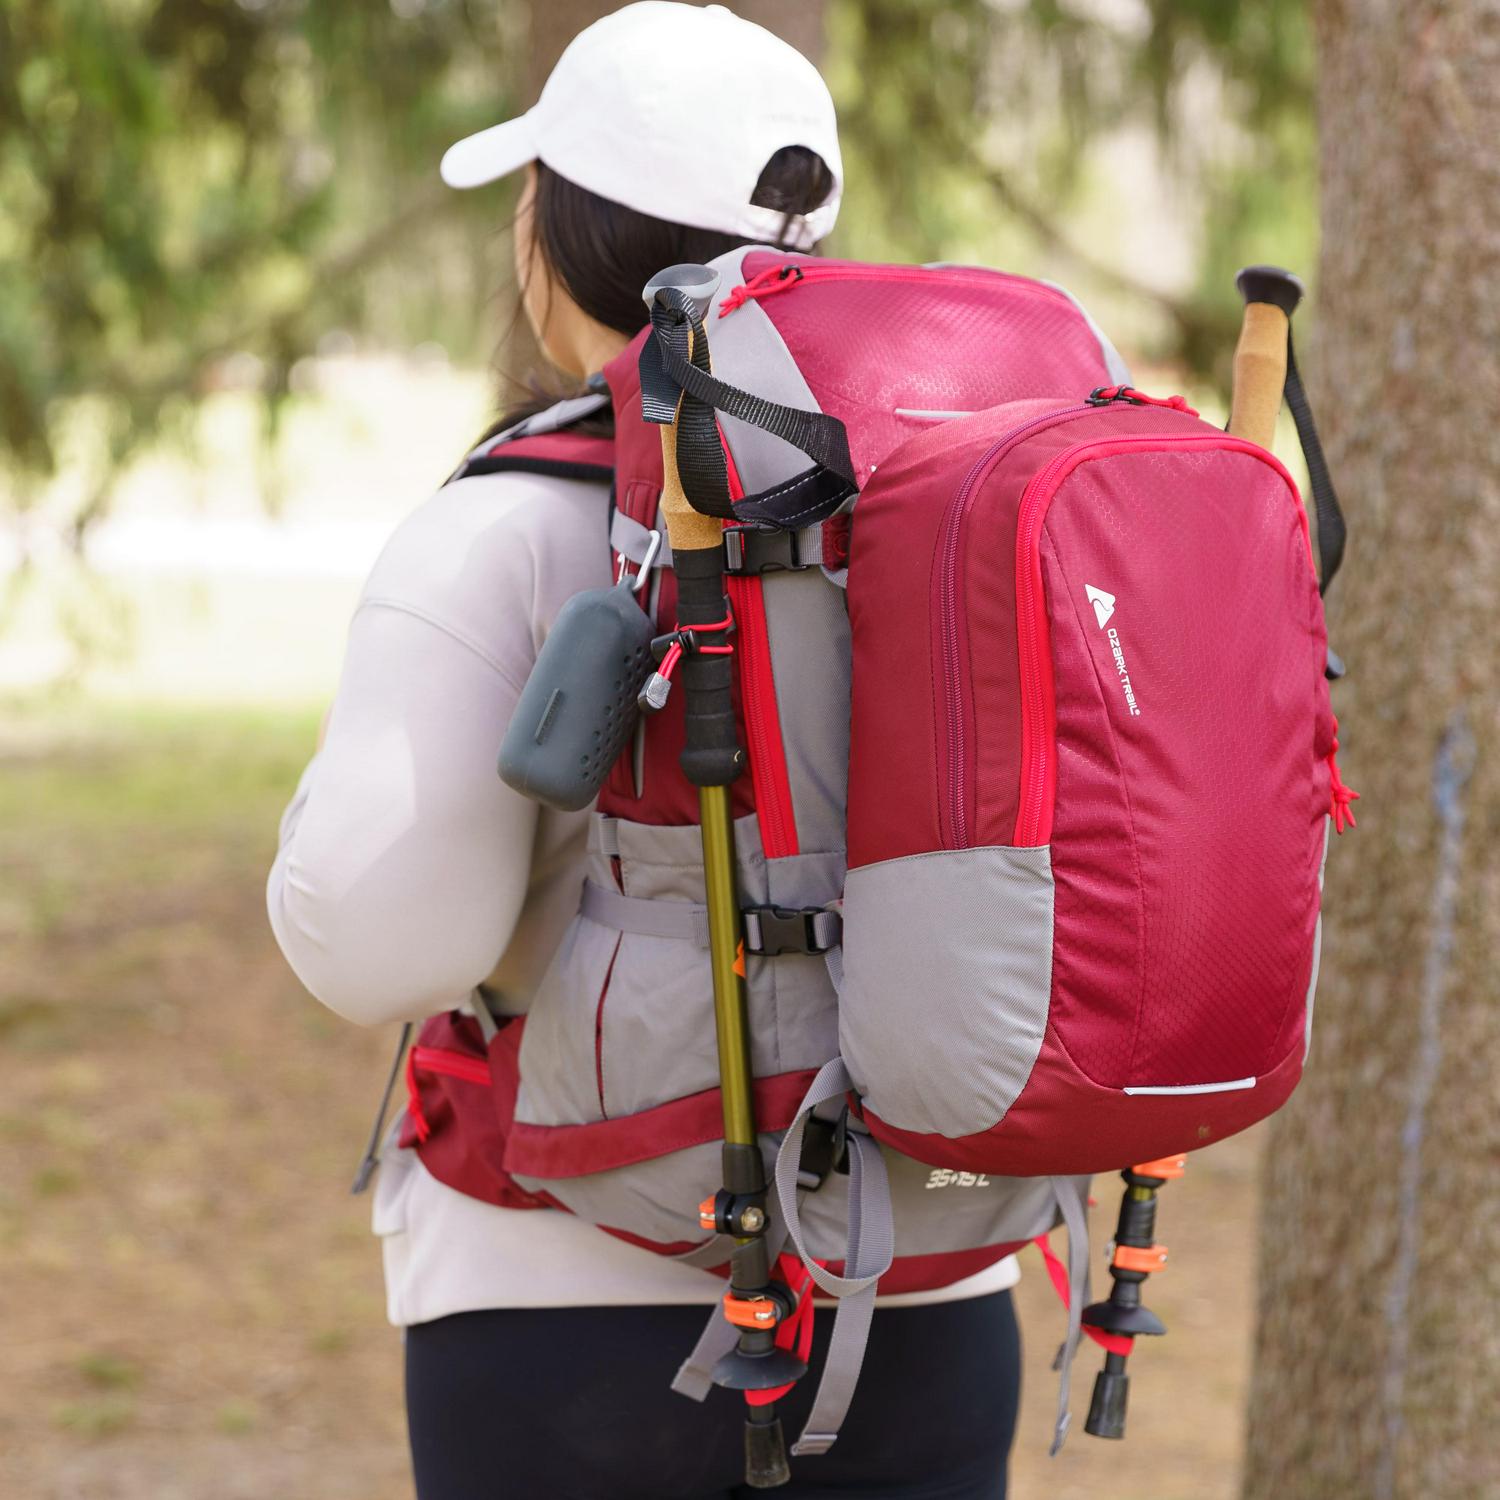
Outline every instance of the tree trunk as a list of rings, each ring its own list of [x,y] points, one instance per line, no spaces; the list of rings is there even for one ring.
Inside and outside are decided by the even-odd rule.
[[[1272,1130],[1265,1169],[1259,1327],[1249,1420],[1246,1500],[1472,1500],[1500,1495],[1500,1115],[1496,1098],[1500,1059],[1500,741],[1500,149],[1500,9],[1490,0],[1319,0],[1322,221],[1315,383],[1333,470],[1348,506],[1351,544],[1330,617],[1333,643],[1349,660],[1349,679],[1335,687],[1347,778],[1362,791],[1358,828],[1329,855],[1323,978],[1306,1083]]]

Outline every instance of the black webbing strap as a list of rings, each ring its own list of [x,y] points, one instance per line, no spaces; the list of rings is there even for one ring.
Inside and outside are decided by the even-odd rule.
[[[674,288],[661,288],[651,308],[652,337],[643,344],[639,362],[643,420],[667,425],[678,414],[677,454],[679,475],[689,502],[702,513],[783,527],[803,527],[833,514],[858,488],[844,424],[828,414],[785,406],[724,382],[710,373],[703,326],[686,294]],[[715,412],[721,412],[775,435],[814,459],[814,467],[769,490],[732,503]],[[692,357],[687,356],[691,331]]]
[[[650,308],[652,335],[642,346],[639,363],[643,421],[665,426],[677,420],[677,467],[684,494],[697,512],[728,519],[734,518],[726,464],[712,405],[689,397],[676,371],[685,370],[710,382],[707,341],[701,320],[688,296],[676,287],[659,288]]]
[[[1312,412],[1295,359],[1291,329],[1289,324],[1284,392],[1287,405],[1292,414],[1306,463],[1313,497],[1320,575],[1320,593],[1325,595],[1341,564],[1346,542],[1346,524],[1327,464]]]
[[[835,514],[857,490],[856,484],[831,469],[819,466],[805,471],[784,483],[735,503],[733,509],[737,519],[757,525],[770,525],[780,530],[793,531],[813,525]]]

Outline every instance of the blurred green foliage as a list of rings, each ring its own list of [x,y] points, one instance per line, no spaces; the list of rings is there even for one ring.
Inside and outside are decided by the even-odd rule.
[[[511,102],[503,43],[508,7],[435,0],[320,5],[283,0],[0,0],[0,437],[12,475],[37,476],[56,467],[69,397],[93,396],[113,461],[190,406],[224,355],[248,350],[268,396],[284,391],[291,364],[331,328],[353,328],[396,344],[448,335],[461,343],[474,324],[449,293],[466,272],[476,291],[483,274],[484,206],[439,189],[433,168],[438,154],[457,134],[490,122]]]
[[[436,341],[464,362],[487,358],[504,325],[492,301],[505,198],[444,192],[433,169],[444,145],[521,103],[531,0],[0,0],[0,498],[17,510],[70,452],[82,397],[94,477],[73,509],[77,534],[107,502],[111,476],[134,448],[162,431],[188,439],[195,399],[226,379],[257,386],[272,427],[296,360],[335,330],[390,347]],[[1140,305],[1147,353],[1185,363],[1198,376],[1221,371],[1234,335],[1233,269],[1257,258],[1307,264],[1315,236],[1311,41],[1302,0],[826,0],[826,68],[840,104],[849,186],[837,247],[860,256],[929,259],[961,254],[1058,276],[1091,300]],[[1123,129],[1153,131],[1177,200],[1190,206],[1194,240],[1192,285],[1164,285],[1151,267],[1130,265],[1097,227],[1082,235],[1078,215],[1105,190],[1097,150]]]
[[[1305,0],[955,0],[935,6],[915,0],[837,0],[829,6],[829,74],[839,101],[849,195],[840,231],[865,255],[919,260],[951,257],[956,245],[995,244],[1065,280],[1091,301],[1116,295],[1143,301],[1158,313],[1152,355],[1186,365],[1191,375],[1223,377],[1239,320],[1232,274],[1245,263],[1275,260],[1307,270],[1317,243],[1312,29]],[[1089,165],[1110,136],[1143,125],[1153,132],[1177,202],[1189,206],[1196,272],[1190,287],[1176,290],[1119,258],[1108,237],[1069,228],[1087,199],[1105,189]]]

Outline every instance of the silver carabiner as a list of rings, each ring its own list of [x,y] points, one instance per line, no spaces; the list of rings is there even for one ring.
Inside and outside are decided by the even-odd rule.
[[[632,585],[633,592],[640,595],[648,584],[655,561],[661,549],[663,539],[660,530],[653,530],[647,548],[645,556],[640,565],[638,573]]]

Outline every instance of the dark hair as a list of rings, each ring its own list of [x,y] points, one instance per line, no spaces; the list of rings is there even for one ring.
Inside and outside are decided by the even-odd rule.
[[[745,242],[741,236],[660,220],[585,190],[538,162],[531,222],[535,251],[565,293],[594,321],[630,337],[648,321],[640,290],[652,276],[669,264],[707,262]],[[794,218],[820,207],[834,187],[833,174],[821,156],[806,147],[792,146],[779,149],[763,168],[751,202],[785,214],[778,243],[784,248]],[[508,410],[490,431],[494,433],[553,403],[557,395],[540,396]]]

